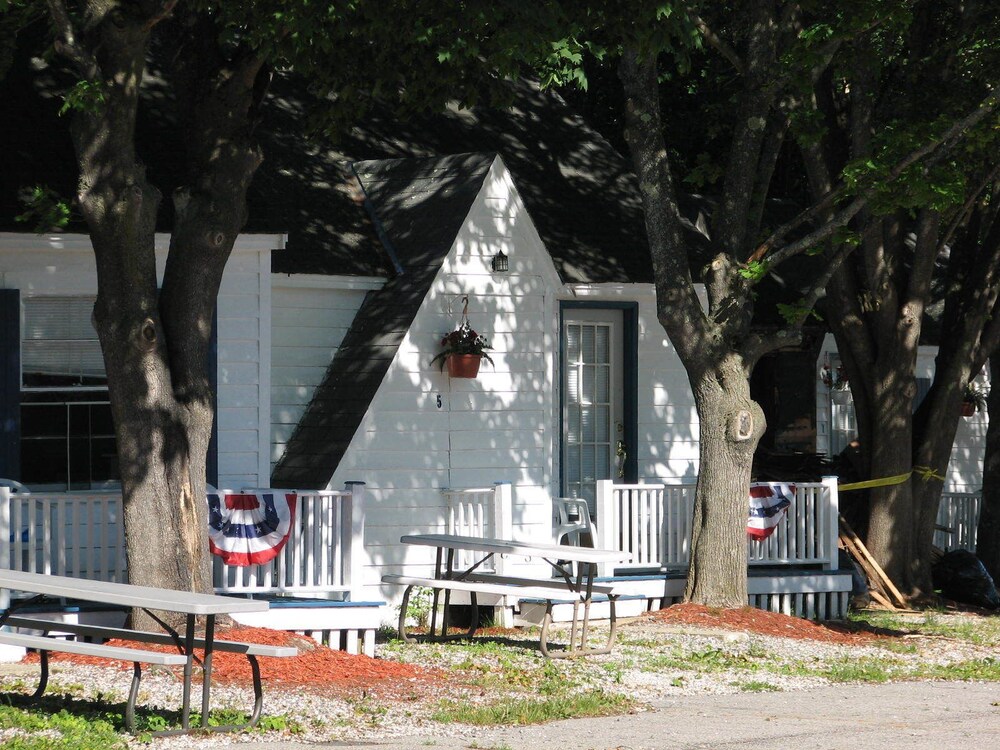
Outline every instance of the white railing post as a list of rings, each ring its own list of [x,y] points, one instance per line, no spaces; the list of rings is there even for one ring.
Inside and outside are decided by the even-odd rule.
[[[9,488],[0,486],[0,567],[11,568],[11,541],[10,508],[11,493]],[[9,606],[9,591],[5,589],[0,592],[0,609],[6,610]]]
[[[359,481],[350,481],[345,483],[345,487],[350,493],[350,498],[344,500],[350,503],[350,520],[349,529],[345,529],[350,537],[343,540],[344,556],[344,583],[351,601],[360,601],[363,586],[364,552],[365,504],[365,482]]]
[[[622,545],[619,536],[618,514],[616,510],[615,496],[613,481],[609,479],[596,481],[596,506],[597,516],[596,521],[598,538],[605,549],[620,550]],[[603,563],[598,566],[599,575],[610,575],[612,571],[612,563]]]
[[[826,560],[824,564],[824,570],[837,570],[839,566],[838,544],[839,532],[839,500],[838,477],[834,476],[823,476],[822,481],[825,488],[824,497],[827,503],[826,513],[827,525],[823,535],[823,542],[826,546]]]
[[[511,482],[499,481],[494,483],[493,505],[492,512],[492,523],[495,536],[502,539],[513,539],[512,487]],[[502,555],[495,558],[495,573],[501,576],[504,572],[506,562]]]

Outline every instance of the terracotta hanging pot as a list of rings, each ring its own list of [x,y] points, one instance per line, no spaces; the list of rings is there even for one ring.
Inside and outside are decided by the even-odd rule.
[[[476,378],[478,374],[481,362],[482,356],[475,354],[450,354],[447,358],[448,371],[451,378]]]
[[[961,407],[961,413],[963,417],[971,417],[975,414],[976,410],[976,404],[972,402],[968,401],[963,401]]]

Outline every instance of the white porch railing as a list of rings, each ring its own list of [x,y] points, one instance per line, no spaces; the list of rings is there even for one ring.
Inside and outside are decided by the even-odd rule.
[[[127,572],[120,494],[13,494],[0,486],[0,566],[29,571],[107,581],[127,581]],[[298,491],[295,518],[287,544],[274,560],[264,565],[244,567],[229,566],[213,557],[213,584],[218,593],[269,593],[350,596],[360,577],[363,551],[364,511],[364,483],[350,482],[343,491]]]
[[[492,487],[463,489],[445,488],[441,490],[446,502],[448,519],[447,533],[465,536],[510,539],[513,533],[512,486],[507,482],[497,482]],[[475,553],[459,551],[455,564],[466,568],[475,562]],[[485,572],[502,573],[503,560],[494,558],[479,568]]]
[[[614,566],[619,571],[686,567],[690,557],[690,543],[695,484],[666,485],[656,484],[621,485],[605,480],[597,482],[597,527],[603,546],[632,553],[632,561],[627,565]],[[797,483],[795,500],[773,534],[764,541],[748,540],[748,560],[751,565],[817,565],[826,570],[837,570],[838,498],[836,478],[827,478],[819,483]]]
[[[364,482],[348,482],[343,491],[297,491],[296,511],[288,541],[279,555],[266,564],[241,567],[224,564],[220,558],[213,556],[213,583],[218,593],[258,593],[339,595],[350,599],[355,582],[359,579],[362,566],[364,522]]]
[[[948,553],[959,548],[975,552],[977,541],[977,529],[981,506],[981,495],[973,493],[947,493],[942,493],[936,521],[938,527],[935,531],[933,545]]]

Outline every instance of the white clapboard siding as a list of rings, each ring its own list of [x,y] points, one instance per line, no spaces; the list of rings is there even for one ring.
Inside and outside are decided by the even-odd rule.
[[[234,250],[226,267],[217,301],[217,367],[218,483],[224,486],[255,485],[267,482],[267,456],[269,436],[269,373],[268,362],[271,337],[269,318],[270,304],[270,247],[266,243],[253,246],[254,250]]]
[[[371,284],[356,288],[341,288],[328,278],[309,277],[294,282],[279,276],[274,276],[271,296],[271,340],[270,365],[271,369],[270,408],[271,437],[269,459],[272,468],[283,453],[287,442],[326,371],[352,322]]]
[[[551,538],[550,498],[554,466],[554,392],[551,386],[555,363],[558,277],[500,160],[493,166],[451,250],[419,310],[333,479],[334,484],[349,476],[365,479],[370,497],[366,522],[370,566],[366,577],[375,594],[398,598],[399,591],[381,588],[381,572],[389,569],[425,574],[433,564],[433,550],[401,547],[399,539],[402,534],[449,530],[449,506],[440,488],[492,488],[494,482],[507,482],[513,487],[510,534],[518,538]],[[440,350],[440,338],[459,324],[463,296],[469,295],[469,323],[491,341],[494,367],[484,361],[478,379],[451,379],[430,361]],[[492,273],[489,262],[501,248],[510,258],[509,274]],[[514,567],[529,565],[523,560],[511,560]]]

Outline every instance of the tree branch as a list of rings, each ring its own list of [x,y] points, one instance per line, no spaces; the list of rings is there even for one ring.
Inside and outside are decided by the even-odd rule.
[[[746,66],[739,56],[737,52],[712,30],[704,20],[696,13],[691,8],[687,8],[686,11],[698,30],[709,44],[712,47],[724,57],[731,64],[738,74],[742,75],[746,75]]]
[[[772,248],[794,230],[830,207],[847,190],[843,185],[825,196],[819,202],[779,228],[749,256],[748,262],[768,257],[770,265],[774,266],[830,237],[836,230],[845,225],[866,205],[876,189],[875,185],[864,190],[849,204],[824,225],[800,239],[768,255]],[[1000,87],[996,87],[974,111],[954,124],[940,137],[913,151],[897,163],[888,173],[882,184],[891,183],[911,166],[932,153],[940,153],[952,147],[966,132],[977,124],[1000,105]]]
[[[59,0],[45,0],[56,36],[53,46],[58,53],[66,58],[75,65],[83,78],[91,80],[96,78],[99,70],[98,64],[91,51],[79,43],[76,37],[76,31],[65,4]]]
[[[1000,162],[998,162],[970,195],[967,200],[948,227],[938,245],[939,251],[948,246],[957,230],[973,209],[985,190],[1000,177]]]
[[[144,25],[143,30],[147,32],[159,23],[167,19],[171,14],[177,4],[178,0],[166,0],[157,12],[151,15]]]

